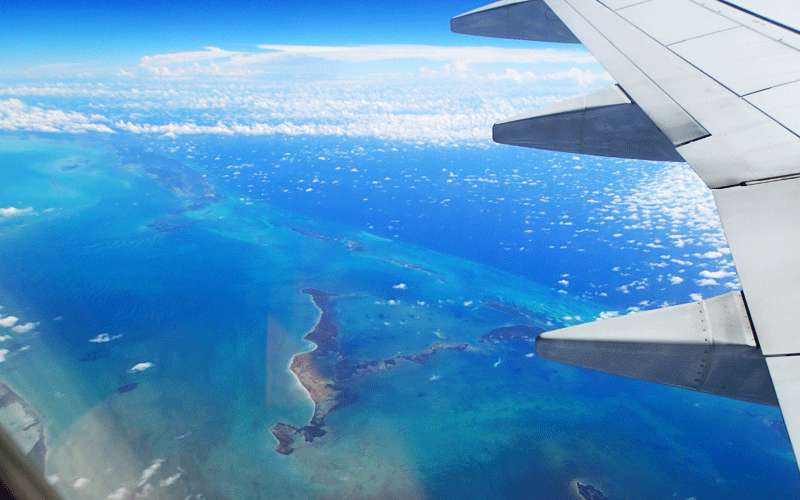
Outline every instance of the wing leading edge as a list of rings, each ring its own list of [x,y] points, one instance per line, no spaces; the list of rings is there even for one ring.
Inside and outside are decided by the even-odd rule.
[[[538,148],[615,157],[687,162],[712,190],[744,291],[697,302],[587,324],[541,334],[536,349],[545,358],[617,374],[765,404],[779,404],[797,457],[800,450],[800,342],[795,311],[800,303],[800,235],[795,218],[800,211],[800,40],[797,11],[785,12],[785,19],[778,18],[783,9],[753,10],[754,2],[711,0],[503,0],[455,17],[450,23],[454,32],[486,36],[584,44],[619,83],[613,88],[493,125],[495,142]]]

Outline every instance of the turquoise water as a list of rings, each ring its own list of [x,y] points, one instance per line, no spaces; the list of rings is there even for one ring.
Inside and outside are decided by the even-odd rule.
[[[335,197],[322,206],[299,199],[289,203],[255,197],[246,183],[229,181],[230,170],[197,154],[181,156],[120,139],[60,139],[6,135],[0,139],[0,206],[32,207],[34,213],[0,220],[0,302],[3,314],[38,323],[33,333],[11,333],[0,375],[42,414],[47,433],[47,473],[67,498],[131,498],[137,494],[151,498],[569,498],[569,481],[579,477],[601,487],[612,498],[791,498],[800,484],[780,413],[775,409],[598,374],[539,360],[526,343],[490,344],[480,338],[495,327],[524,323],[544,328],[595,318],[607,305],[552,289],[491,260],[464,259],[467,252],[433,250],[416,242],[351,223],[358,212],[334,213]],[[286,456],[276,453],[271,428],[277,422],[305,425],[314,404],[287,368],[293,355],[313,347],[302,339],[320,315],[302,289],[308,286],[334,293],[342,358],[366,361],[419,352],[436,342],[465,342],[475,349],[438,352],[425,362],[353,378],[347,389],[353,399],[328,415],[326,436]],[[490,300],[525,308],[532,316],[525,318],[490,307]],[[481,238],[482,221],[452,220],[452,224]],[[581,253],[565,253],[573,269],[580,269]],[[424,154],[447,157],[448,149],[433,149]],[[103,332],[113,341],[89,342]],[[481,158],[480,149],[459,158]],[[151,367],[130,373],[141,362]],[[281,176],[273,183],[293,185]],[[352,203],[354,190],[340,204]],[[432,231],[420,220],[419,231]]]

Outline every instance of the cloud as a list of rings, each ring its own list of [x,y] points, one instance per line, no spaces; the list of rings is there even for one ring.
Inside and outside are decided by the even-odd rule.
[[[102,333],[88,340],[92,343],[107,343],[120,338],[124,335],[121,334],[111,335],[107,333]]]
[[[712,271],[704,270],[699,273],[703,278],[714,279],[720,279],[735,276],[734,272],[722,270]]]
[[[142,372],[151,368],[155,365],[154,364],[150,362],[140,362],[131,367],[128,371],[128,373],[137,373]]]
[[[160,468],[164,461],[164,459],[157,459],[149,466],[142,472],[139,482],[137,486],[140,488],[144,486],[157,472]]]
[[[7,218],[16,217],[24,215],[28,215],[33,213],[33,208],[31,207],[19,208],[11,206],[4,208],[0,207],[0,218]]]
[[[78,489],[84,488],[89,482],[89,479],[83,477],[79,477],[72,484],[73,488]]]
[[[14,326],[19,320],[19,318],[15,316],[6,316],[4,317],[0,317],[0,326],[7,328],[10,328]]]
[[[182,472],[177,472],[177,473],[166,478],[161,480],[160,482],[160,486],[162,487],[166,487],[170,486],[179,480],[182,475]]]
[[[19,324],[11,328],[15,333],[22,334],[30,332],[34,330],[39,323],[33,322],[28,322],[23,324]]]
[[[45,109],[40,107],[28,105],[17,99],[0,100],[0,130],[13,131],[58,132],[78,133],[93,132],[109,133],[113,132],[107,125],[98,122],[105,121],[104,117],[95,114],[89,115],[73,111],[64,111],[57,109]]]
[[[107,498],[109,500],[127,500],[133,497],[134,494],[131,491],[124,487],[121,487],[116,490],[108,495]]]
[[[7,358],[7,356],[10,352],[10,350],[8,349],[0,349],[0,363],[5,362]]]
[[[531,65],[536,64],[596,64],[595,59],[587,52],[583,50],[508,48],[485,46],[464,47],[402,44],[387,45],[333,46],[264,44],[258,46],[259,51],[232,51],[214,47],[205,47],[201,50],[149,55],[140,58],[139,68],[152,75],[163,77],[219,76],[232,77],[250,76],[264,73],[277,63],[300,59],[313,59],[331,62],[353,64],[406,61],[443,63],[463,67],[491,64]]]

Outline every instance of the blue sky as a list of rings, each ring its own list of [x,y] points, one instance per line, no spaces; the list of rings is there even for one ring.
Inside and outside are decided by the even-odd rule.
[[[450,33],[448,18],[481,4],[465,0],[407,1],[397,2],[350,0],[328,1],[192,1],[182,0],[171,2],[142,1],[116,2],[90,1],[16,1],[2,0],[0,4],[0,42],[7,70],[47,64],[92,63],[130,64],[145,54],[193,50],[205,46],[217,46],[232,50],[248,49],[257,44],[311,44],[330,45],[418,43],[448,45],[532,46],[528,43],[488,39],[475,39]]]

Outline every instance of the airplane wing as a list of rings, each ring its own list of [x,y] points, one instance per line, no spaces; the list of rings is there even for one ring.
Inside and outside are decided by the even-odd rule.
[[[762,403],[779,403],[796,456],[800,456],[800,328],[796,314],[800,305],[800,50],[800,9],[794,0],[502,0],[452,18],[451,29],[457,33],[565,43],[583,43],[619,83],[609,89],[494,125],[492,134],[496,142],[570,152],[651,160],[686,161],[712,191],[744,290],[692,304],[681,305],[544,333],[537,342],[537,349],[544,357],[595,369]]]

